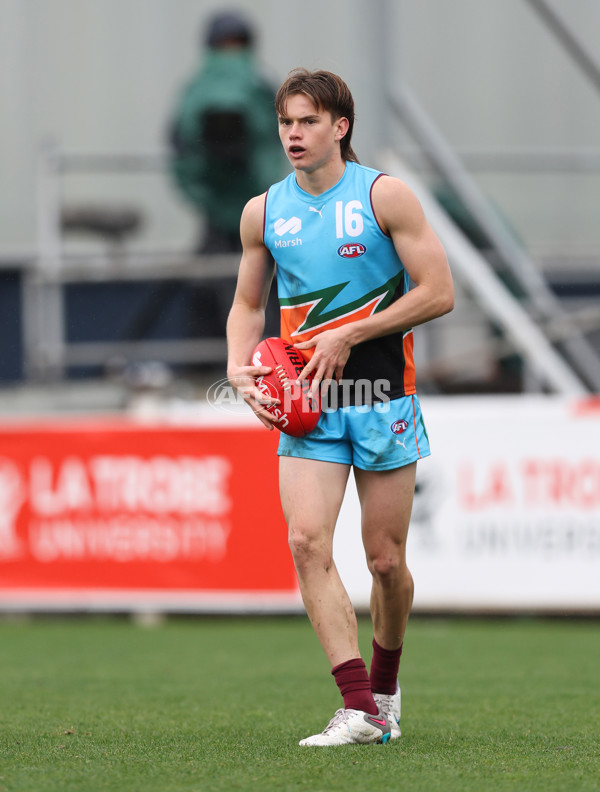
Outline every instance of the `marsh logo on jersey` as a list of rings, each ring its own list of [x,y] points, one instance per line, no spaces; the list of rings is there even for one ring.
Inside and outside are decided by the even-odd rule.
[[[302,227],[302,223],[299,217],[294,216],[289,219],[280,218],[274,222],[274,230],[275,234],[281,237],[287,234],[298,234]],[[302,241],[301,237],[296,236],[291,239],[276,239],[274,243],[274,248],[287,248],[302,245]]]
[[[346,243],[339,247],[337,252],[339,256],[346,258],[355,258],[361,256],[365,254],[367,249],[366,246],[361,243]]]
[[[283,218],[276,220],[274,224],[274,231],[279,237],[289,233],[292,234],[296,234],[301,230],[302,226],[300,218],[294,216],[287,220]]]

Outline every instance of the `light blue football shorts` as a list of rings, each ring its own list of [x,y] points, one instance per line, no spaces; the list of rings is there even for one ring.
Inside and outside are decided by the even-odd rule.
[[[412,395],[364,406],[350,406],[323,412],[315,429],[305,437],[297,438],[281,433],[277,455],[328,461],[350,465],[366,470],[388,470],[404,466],[430,455],[429,441],[417,395]]]

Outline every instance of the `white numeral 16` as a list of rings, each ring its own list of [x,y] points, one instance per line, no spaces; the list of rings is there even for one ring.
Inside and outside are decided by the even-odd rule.
[[[340,239],[344,237],[344,229],[347,236],[354,237],[358,236],[362,233],[364,226],[363,217],[357,210],[363,209],[362,204],[359,200],[354,200],[347,203],[344,210],[342,201],[336,201],[336,237]]]

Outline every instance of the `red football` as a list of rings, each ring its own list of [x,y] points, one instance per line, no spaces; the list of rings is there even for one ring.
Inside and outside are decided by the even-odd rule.
[[[299,350],[281,338],[271,337],[261,341],[254,350],[252,358],[253,365],[271,367],[272,373],[257,378],[256,385],[266,395],[279,399],[281,403],[270,406],[264,406],[266,410],[277,417],[276,427],[286,434],[297,437],[302,437],[314,429],[319,419],[321,412],[319,395],[317,393],[312,399],[307,395],[312,377],[297,384],[296,379],[305,366],[306,361]]]

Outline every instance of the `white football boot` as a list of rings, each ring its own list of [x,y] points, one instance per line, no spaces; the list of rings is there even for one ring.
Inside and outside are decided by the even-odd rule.
[[[380,712],[376,715],[371,715],[363,711],[352,709],[338,709],[326,728],[320,733],[301,740],[299,746],[323,746],[353,744],[387,743],[391,735],[391,726],[386,715]]]
[[[398,684],[396,693],[390,695],[374,693],[373,697],[381,713],[387,717],[391,727],[391,734],[390,739],[398,739],[401,735],[401,731],[399,726],[401,715],[401,691]]]

